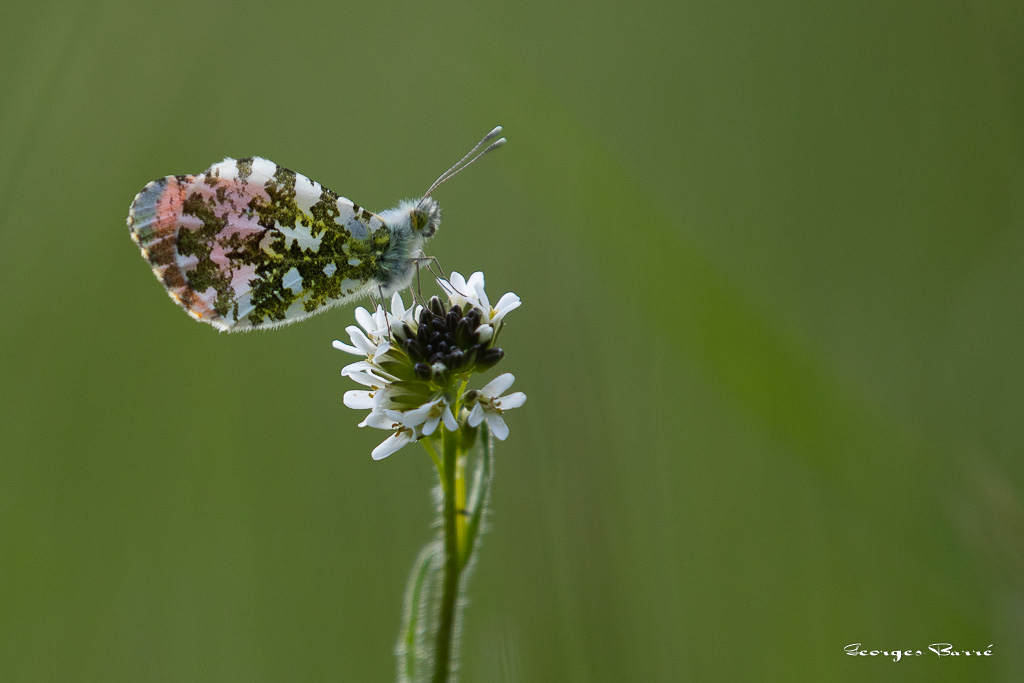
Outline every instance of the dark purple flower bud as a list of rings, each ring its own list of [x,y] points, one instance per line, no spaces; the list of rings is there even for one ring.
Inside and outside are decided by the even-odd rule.
[[[457,326],[460,319],[461,319],[461,315],[457,314],[454,310],[450,310],[447,314],[445,318],[446,327],[450,330],[454,330]]]
[[[457,370],[465,365],[466,356],[460,349],[456,348],[446,356],[446,365],[453,370]]]
[[[471,322],[468,318],[462,317],[456,327],[454,335],[458,345],[464,347],[469,346],[472,338],[472,326]]]
[[[418,361],[423,360],[425,356],[423,348],[420,345],[415,339],[407,339],[402,344],[403,348],[412,361]]]
[[[492,367],[498,363],[504,356],[504,351],[500,348],[493,348],[485,351],[480,355],[479,364],[486,368]]]

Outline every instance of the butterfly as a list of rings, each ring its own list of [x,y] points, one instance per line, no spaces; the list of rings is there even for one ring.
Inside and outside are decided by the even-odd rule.
[[[132,202],[127,221],[131,236],[172,299],[196,319],[223,331],[268,329],[299,321],[346,301],[377,292],[385,297],[410,285],[417,263],[426,259],[420,246],[438,230],[441,214],[438,202],[430,196],[438,186],[505,142],[499,125],[431,185],[422,198],[401,201],[398,206],[375,214],[302,175],[262,158],[226,159],[198,175],[173,175],[148,183]]]

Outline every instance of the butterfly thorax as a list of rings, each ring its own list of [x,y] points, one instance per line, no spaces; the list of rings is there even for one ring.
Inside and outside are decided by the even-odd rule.
[[[420,200],[402,200],[397,207],[383,211],[378,215],[387,227],[391,236],[390,248],[379,257],[378,264],[380,284],[386,293],[397,291],[409,285],[414,271],[414,258],[419,255],[421,247],[424,241],[435,234],[440,224],[440,208],[438,202],[430,197]]]

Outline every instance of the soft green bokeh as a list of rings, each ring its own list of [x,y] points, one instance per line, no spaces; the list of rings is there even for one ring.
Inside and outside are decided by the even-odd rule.
[[[276,332],[233,336],[192,322],[168,300],[131,243],[123,220],[135,191],[164,174],[197,172],[226,156],[266,155],[377,211],[416,194],[494,124],[504,124],[509,145],[437,192],[446,220],[428,249],[449,269],[486,271],[491,295],[514,289],[526,304],[509,317],[503,366],[531,399],[508,418],[513,434],[499,449],[493,518],[470,589],[462,667],[464,681],[1019,680],[1024,676],[1024,120],[1024,7],[1016,0],[945,3],[696,2],[555,4],[528,0],[519,3],[411,4],[8,2],[0,22],[0,289],[3,299],[0,435],[0,681],[386,681],[392,678],[404,578],[430,534],[432,467],[425,453],[412,447],[376,464],[368,453],[381,436],[354,427],[360,416],[342,406],[344,356],[329,346],[353,320],[346,308]],[[848,657],[842,647],[857,641],[869,649],[923,649],[935,641],[995,651],[988,659]]]

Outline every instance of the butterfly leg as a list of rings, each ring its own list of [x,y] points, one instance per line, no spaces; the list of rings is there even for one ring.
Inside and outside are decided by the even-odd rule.
[[[440,279],[448,281],[448,278],[436,257],[431,256],[429,257],[425,257],[423,258],[432,264],[428,269],[434,275],[433,266],[436,266],[439,274]]]
[[[426,300],[422,292],[421,287],[420,272],[421,264],[425,262],[429,264],[437,264],[438,270],[441,270],[440,266],[435,257],[426,257],[421,250],[418,255],[414,256],[410,259],[416,268],[416,288],[414,292],[410,283],[410,291],[413,299],[418,301],[421,305],[426,306]],[[432,265],[428,265],[428,270],[435,278],[439,277],[434,273]],[[443,279],[448,280],[444,276]]]
[[[421,305],[425,305],[424,299],[422,294],[420,272],[420,264],[419,260],[414,259],[414,263],[416,268],[415,290],[410,282],[410,293],[413,300]]]
[[[433,256],[427,256],[420,252],[420,255],[412,258],[412,260],[418,264],[422,262],[428,263],[428,270],[436,279],[445,281],[451,283],[447,275],[446,275],[437,258]],[[437,273],[435,273],[434,269],[435,265],[437,269]]]
[[[378,284],[378,291],[381,301],[381,309],[384,314],[385,322],[388,332],[389,340],[394,346],[395,342],[392,333],[388,310],[385,301],[381,285]]]

